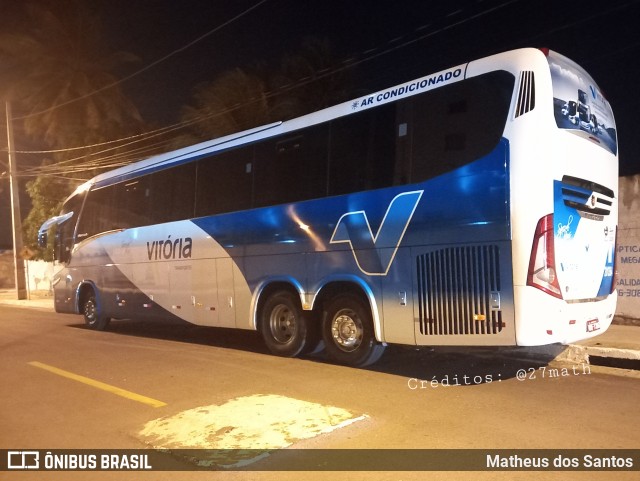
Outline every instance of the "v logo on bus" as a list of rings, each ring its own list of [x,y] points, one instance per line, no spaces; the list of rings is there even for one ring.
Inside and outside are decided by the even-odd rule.
[[[424,191],[420,190],[402,193],[396,196],[390,203],[376,234],[372,232],[366,213],[362,211],[349,212],[342,215],[338,221],[331,238],[330,243],[349,243],[358,268],[367,275],[386,275],[389,271],[401,242]]]

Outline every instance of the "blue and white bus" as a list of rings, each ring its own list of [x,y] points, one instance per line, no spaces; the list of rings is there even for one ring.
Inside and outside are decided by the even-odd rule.
[[[610,326],[616,306],[614,271],[618,194],[617,136],[612,110],[593,79],[572,61],[550,50],[520,49],[473,61],[292,120],[274,123],[143,160],[98,176],[83,184],[67,199],[61,214],[44,224],[39,237],[46,242],[48,228],[55,227],[55,252],[61,268],[54,281],[56,311],[83,314],[87,325],[101,331],[111,319],[176,318],[200,325],[259,330],[272,353],[294,357],[324,347],[332,361],[360,367],[378,360],[388,342],[409,345],[537,345],[568,342],[598,335]]]

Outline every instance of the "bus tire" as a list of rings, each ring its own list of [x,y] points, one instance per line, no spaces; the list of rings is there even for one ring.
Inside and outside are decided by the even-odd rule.
[[[82,312],[86,326],[91,329],[99,331],[105,330],[111,319],[101,314],[97,302],[95,293],[91,290],[84,299],[82,306]]]
[[[383,354],[385,346],[379,343],[375,338],[371,313],[369,306],[358,297],[353,295],[339,295],[326,305],[324,318],[322,326],[322,333],[327,354],[334,362],[355,367],[363,367],[375,363]]]
[[[311,331],[308,318],[301,307],[299,301],[294,294],[288,291],[278,291],[267,299],[261,311],[260,322],[260,331],[267,347],[275,355],[286,357],[295,357],[304,352],[311,344],[310,340]]]

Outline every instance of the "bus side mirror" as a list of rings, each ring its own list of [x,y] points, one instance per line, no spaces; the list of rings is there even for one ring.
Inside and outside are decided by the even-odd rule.
[[[51,227],[56,226],[69,219],[73,215],[73,211],[63,215],[52,217],[42,224],[38,232],[38,239],[37,237],[38,246],[42,248],[47,247],[48,241],[48,231]]]

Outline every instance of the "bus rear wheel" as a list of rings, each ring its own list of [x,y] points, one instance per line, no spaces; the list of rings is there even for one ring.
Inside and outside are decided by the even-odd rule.
[[[91,329],[101,331],[106,329],[110,321],[110,318],[105,316],[100,313],[96,299],[95,293],[92,291],[84,297],[84,300],[82,306],[82,311],[86,326]]]
[[[350,366],[361,367],[375,363],[383,354],[385,346],[377,342],[374,333],[371,312],[368,306],[358,297],[351,295],[341,295],[330,301],[326,306],[322,329],[322,333],[327,354],[333,361]]]
[[[312,348],[313,328],[310,324],[309,318],[302,309],[299,301],[294,294],[288,291],[278,291],[267,299],[261,312],[260,323],[260,330],[266,345],[273,354],[285,357],[296,357]]]

